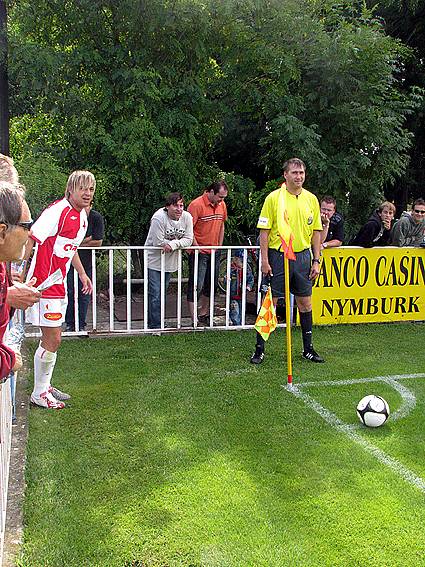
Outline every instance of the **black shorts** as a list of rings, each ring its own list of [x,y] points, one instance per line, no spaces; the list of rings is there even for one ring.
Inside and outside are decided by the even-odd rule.
[[[310,249],[296,253],[296,260],[293,261],[289,260],[289,281],[290,291],[293,295],[301,297],[308,297],[312,295],[312,288],[313,282],[309,278],[312,260]],[[268,248],[268,255],[269,263],[271,267],[273,275],[270,280],[273,298],[283,298],[285,295],[284,290],[285,286],[284,281],[284,253],[277,250]]]

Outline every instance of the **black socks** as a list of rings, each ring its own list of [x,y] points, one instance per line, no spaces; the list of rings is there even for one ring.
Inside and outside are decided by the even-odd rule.
[[[301,312],[299,313],[302,332],[303,346],[304,351],[308,351],[312,349],[312,311],[307,312]]]
[[[258,331],[256,333],[256,347],[261,349],[264,353],[265,341],[263,337],[262,337]]]

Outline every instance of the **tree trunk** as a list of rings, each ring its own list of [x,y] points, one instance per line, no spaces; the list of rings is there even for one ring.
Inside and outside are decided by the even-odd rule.
[[[9,155],[9,92],[8,85],[7,62],[7,14],[5,0],[0,0],[0,152],[6,155]]]

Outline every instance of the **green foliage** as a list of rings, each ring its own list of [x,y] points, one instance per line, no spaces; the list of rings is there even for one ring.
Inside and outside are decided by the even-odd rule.
[[[240,229],[252,231],[258,209],[257,190],[281,174],[282,161],[297,154],[308,164],[308,187],[319,193],[334,193],[349,219],[358,215],[358,203],[365,217],[382,189],[406,170],[412,138],[405,126],[407,116],[421,103],[421,91],[401,93],[397,75],[408,53],[399,43],[384,35],[381,23],[362,3],[347,0],[337,3],[325,1],[265,0],[246,1],[181,0],[177,3],[92,0],[37,0],[10,4],[10,70],[13,113],[17,119],[16,148],[20,153],[53,156],[65,171],[85,167],[102,176],[101,207],[115,242],[143,244],[151,215],[169,191],[181,190],[187,202],[223,171],[233,179],[235,195],[228,198],[232,215],[227,238],[234,241]]]
[[[33,218],[37,218],[47,205],[63,197],[68,175],[63,172],[54,158],[45,154],[40,156],[35,156],[30,154],[16,161],[16,166],[19,172],[21,182],[26,188],[26,196]]]
[[[405,58],[403,64],[400,68],[398,75],[402,92],[410,92],[415,86],[419,86],[422,93],[425,88],[425,72],[423,63],[425,55],[425,3],[420,0],[386,0],[377,5],[377,12],[384,23],[386,33],[402,42],[411,49],[409,57]],[[425,101],[422,97],[416,112],[409,117],[406,125],[412,132],[414,136],[412,147],[409,151],[409,166],[406,172],[393,187],[387,189],[388,195],[399,203],[402,210],[415,199],[424,195],[425,175],[424,163],[425,159],[425,126],[424,122],[425,110]],[[373,1],[367,4],[375,4]]]
[[[64,127],[53,116],[41,113],[37,114],[21,114],[13,118],[10,124],[11,152],[15,159],[20,160],[28,153],[38,154],[41,155],[49,150],[64,151],[66,147],[66,133]]]
[[[108,206],[105,212],[116,225],[116,236],[123,242],[139,244],[143,241],[149,219],[155,207],[161,205],[165,193],[179,189],[189,196],[198,193],[197,183],[205,167],[201,157],[210,143],[209,124],[198,121],[198,115],[203,106],[208,106],[194,77],[203,54],[198,15],[183,5],[177,20],[164,5],[146,8],[131,2],[105,4],[100,2],[68,3],[43,1],[17,5],[13,11],[12,40],[13,82],[25,86],[16,95],[15,105],[18,112],[36,98],[37,109],[57,118],[66,132],[66,143],[60,159],[69,170],[80,167],[101,171],[109,181],[102,191]],[[181,24],[191,40],[185,47],[179,41]],[[33,67],[35,74],[27,66],[28,60],[36,58],[38,45],[41,53]],[[146,33],[140,34],[140,24],[142,15]],[[199,40],[192,45],[192,39],[199,36]],[[59,149],[49,148],[56,155]]]
[[[225,174],[217,175],[217,178],[222,178],[226,183],[229,189],[228,197],[226,201],[228,210],[228,220],[226,227],[225,243],[232,244],[237,244],[243,242],[243,235],[250,234],[256,226],[259,212],[253,205],[253,197],[256,193],[253,181],[242,176],[229,173]]]

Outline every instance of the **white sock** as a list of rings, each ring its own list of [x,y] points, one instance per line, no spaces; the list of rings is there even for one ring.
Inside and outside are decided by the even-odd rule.
[[[41,394],[48,391],[57,356],[57,353],[48,351],[40,345],[37,349],[34,356],[34,383],[33,396],[39,398]]]

